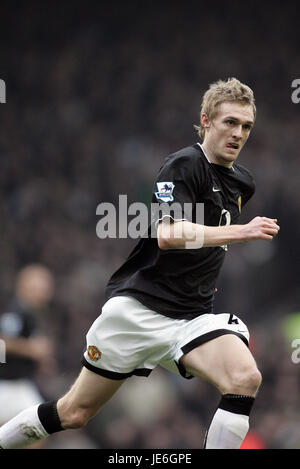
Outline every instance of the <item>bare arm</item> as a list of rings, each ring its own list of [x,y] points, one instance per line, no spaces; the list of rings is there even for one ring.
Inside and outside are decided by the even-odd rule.
[[[43,337],[26,338],[22,337],[7,337],[1,334],[0,338],[4,341],[6,353],[11,354],[17,355],[21,357],[28,358],[38,361],[48,357],[52,352],[52,347],[50,342],[47,338]]]
[[[277,235],[280,228],[277,223],[277,219],[272,219],[264,217],[256,217],[248,223],[243,225],[230,225],[214,227],[197,224],[187,221],[179,221],[171,224],[163,221],[159,223],[157,234],[159,248],[163,250],[172,249],[194,249],[204,247],[209,247],[220,246],[226,244],[232,244],[240,242],[246,242],[260,239],[263,240],[271,240]]]

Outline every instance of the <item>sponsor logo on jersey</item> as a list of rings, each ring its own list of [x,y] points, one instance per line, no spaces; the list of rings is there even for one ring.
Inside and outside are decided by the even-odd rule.
[[[101,353],[97,347],[95,346],[88,346],[88,355],[90,359],[90,360],[94,361],[98,361],[101,357]]]
[[[174,198],[172,194],[175,186],[172,182],[158,182],[157,185],[157,192],[155,192],[156,198],[161,200],[164,202],[170,202],[174,200]]]
[[[241,213],[242,203],[241,194],[238,198],[238,203],[239,213]]]

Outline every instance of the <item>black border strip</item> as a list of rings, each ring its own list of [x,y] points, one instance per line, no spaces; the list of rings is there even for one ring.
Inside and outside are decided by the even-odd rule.
[[[194,339],[190,342],[185,345],[181,348],[182,352],[185,354],[189,352],[198,346],[202,345],[204,343],[214,339],[220,336],[228,334],[232,334],[238,336],[247,346],[249,345],[247,339],[241,334],[232,330],[228,329],[218,329],[209,332]]]
[[[89,370],[107,378],[117,380],[122,380],[130,377],[134,375],[139,376],[148,377],[152,371],[152,369],[141,368],[133,370],[132,372],[126,373],[120,373],[111,371],[96,367],[92,365],[83,357],[82,360],[82,365],[86,367]]]
[[[179,362],[174,361],[176,362],[175,363],[181,376],[185,378],[186,379],[191,379],[195,377],[192,375],[187,376],[186,373],[186,371],[183,365]]]
[[[248,341],[243,335],[229,329],[216,329],[215,331],[211,331],[198,337],[190,342],[189,342],[182,347],[181,348],[184,354],[188,353],[189,352],[200,345],[201,345],[222,335],[231,334],[238,336],[247,346],[248,347],[249,346]]]
[[[220,336],[228,334],[232,334],[238,336],[248,347],[249,345],[247,339],[243,335],[231,330],[227,329],[216,329],[218,330],[211,331],[194,339],[190,342],[184,345],[181,349],[184,355],[185,354],[191,351],[202,344]],[[179,362],[175,362],[177,366],[181,376],[186,379],[190,379],[195,377],[192,375],[187,376],[186,371],[183,365]]]

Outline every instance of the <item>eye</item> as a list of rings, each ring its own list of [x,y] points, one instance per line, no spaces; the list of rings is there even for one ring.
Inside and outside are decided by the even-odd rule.
[[[227,120],[226,123],[230,125],[234,125],[235,122],[234,121],[230,119],[231,120]]]
[[[250,131],[251,129],[251,125],[247,124],[245,124],[244,127],[245,130]]]

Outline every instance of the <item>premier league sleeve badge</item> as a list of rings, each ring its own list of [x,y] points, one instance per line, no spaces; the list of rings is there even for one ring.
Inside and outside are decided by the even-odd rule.
[[[162,201],[165,202],[171,202],[175,199],[174,198],[172,194],[175,186],[172,182],[157,182],[157,192],[155,192],[155,195],[157,199]]]

